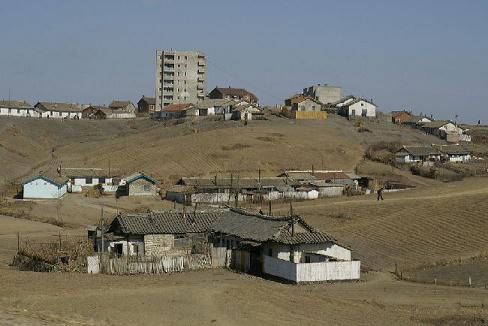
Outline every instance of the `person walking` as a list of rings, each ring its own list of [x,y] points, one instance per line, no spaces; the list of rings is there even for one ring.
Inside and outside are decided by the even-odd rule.
[[[377,190],[377,199],[379,202],[380,198],[382,200],[384,200],[384,199],[382,195],[384,189],[382,186],[381,188]]]

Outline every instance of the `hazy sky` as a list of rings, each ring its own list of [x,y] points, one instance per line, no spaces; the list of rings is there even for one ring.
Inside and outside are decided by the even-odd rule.
[[[457,113],[463,121],[488,123],[488,0],[453,1],[441,0],[395,1],[390,0],[324,1],[249,0],[245,1],[125,0],[0,0],[0,98],[7,98],[10,90],[12,98],[26,99],[32,102],[42,100],[108,104],[113,99],[129,99],[136,102],[142,94],[154,96],[155,57],[156,49],[200,49],[208,56],[207,87],[209,91],[217,85],[249,88],[260,98],[261,104],[282,103],[284,98],[314,83],[326,83],[342,86],[344,95],[353,94],[371,98],[384,110],[405,108],[452,120]]]

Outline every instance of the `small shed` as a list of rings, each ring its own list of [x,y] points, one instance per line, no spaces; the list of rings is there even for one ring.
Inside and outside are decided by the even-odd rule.
[[[57,199],[62,197],[66,193],[67,189],[67,179],[62,177],[54,176],[37,175],[30,178],[23,182],[23,199]]]
[[[158,194],[159,190],[158,186],[159,182],[151,176],[147,175],[142,172],[138,172],[125,178],[125,195],[130,196],[154,196]]]

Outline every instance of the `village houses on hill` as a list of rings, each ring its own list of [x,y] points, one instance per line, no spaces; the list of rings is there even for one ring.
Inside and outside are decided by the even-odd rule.
[[[258,98],[254,94],[243,88],[233,88],[229,86],[228,88],[218,87],[214,88],[208,95],[208,99],[228,99],[241,100],[246,102],[250,104],[257,104]]]

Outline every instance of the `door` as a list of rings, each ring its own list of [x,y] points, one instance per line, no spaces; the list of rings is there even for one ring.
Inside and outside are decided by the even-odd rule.
[[[259,247],[251,247],[250,250],[250,269],[249,273],[254,275],[258,275],[262,274],[262,265],[261,252],[261,248]]]

